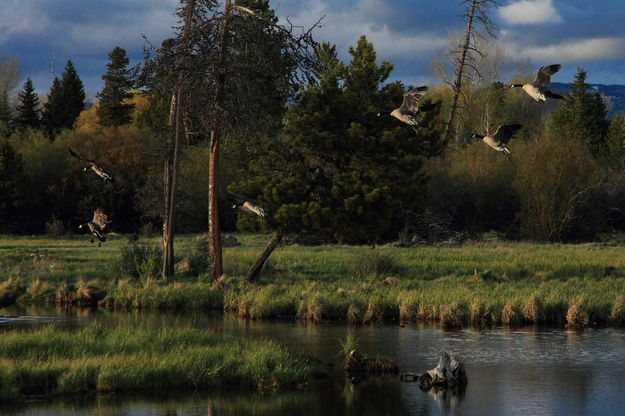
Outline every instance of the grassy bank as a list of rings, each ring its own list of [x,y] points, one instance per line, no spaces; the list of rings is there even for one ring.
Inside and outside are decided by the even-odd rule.
[[[127,326],[107,329],[96,323],[77,331],[61,330],[53,326],[35,330],[3,332],[0,347],[0,402],[19,399],[26,395],[45,395],[97,391],[101,392],[142,390],[153,391],[165,391],[172,388],[201,389],[218,386],[246,386],[261,390],[300,385],[308,379],[314,369],[306,357],[291,353],[271,341],[236,339],[217,334],[191,329],[161,329],[156,331]]]
[[[85,239],[0,238],[0,270],[7,280],[0,288],[0,300],[12,297],[23,303],[54,302],[64,285],[71,282],[78,288],[98,287],[106,293],[98,303],[112,307],[179,309],[224,309],[248,318],[289,317],[316,321],[338,319],[354,323],[369,323],[387,319],[435,321],[446,327],[456,327],[471,324],[496,324],[551,323],[583,326],[595,324],[625,325],[625,259],[622,246],[597,244],[570,245],[493,242],[477,242],[455,246],[420,246],[411,248],[346,246],[284,246],[275,251],[258,284],[249,284],[244,280],[245,273],[267,240],[267,236],[237,235],[242,245],[224,249],[225,277],[217,284],[211,283],[207,274],[179,273],[174,281],[165,282],[152,275],[130,276],[122,274],[116,265],[126,241],[124,237],[113,238],[100,249],[89,247]],[[177,254],[192,259],[196,236],[177,237]],[[26,251],[35,247],[41,250],[41,254],[32,255]]]

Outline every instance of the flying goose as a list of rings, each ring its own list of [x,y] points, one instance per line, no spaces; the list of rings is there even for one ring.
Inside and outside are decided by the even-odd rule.
[[[257,204],[253,202],[249,201],[237,203],[233,206],[233,209],[237,209],[241,213],[248,216],[252,216],[257,215],[261,217],[261,218],[265,218],[266,214],[263,208]]]
[[[97,208],[93,215],[93,219],[83,224],[78,225],[80,230],[84,227],[87,227],[92,235],[91,243],[95,242],[93,236],[99,240],[98,247],[100,247],[102,242],[104,242],[106,239],[102,232],[110,222],[108,219],[108,215],[104,213],[103,208]]]
[[[114,182],[114,180],[110,173],[106,171],[103,167],[99,165],[93,160],[89,160],[73,151],[71,148],[68,148],[70,155],[83,161],[87,162],[91,166],[87,166],[82,170],[86,172],[88,169],[92,169],[95,173],[106,181]]]
[[[433,104],[419,105],[419,100],[425,95],[429,88],[426,86],[421,86],[414,89],[410,89],[403,94],[403,101],[400,107],[390,111],[390,115],[411,126],[416,131],[418,124],[416,118],[418,111],[428,111],[434,108],[438,104]],[[380,116],[381,112],[376,115]]]
[[[517,130],[523,127],[519,124],[504,124],[499,126],[494,134],[485,136],[477,134],[474,134],[470,137],[475,138],[480,138],[488,145],[499,152],[503,152],[507,157],[510,153],[506,145],[516,130]]]
[[[558,72],[561,67],[560,63],[547,66],[542,66],[538,71],[535,80],[530,84],[511,84],[509,88],[521,88],[536,101],[543,103],[547,101],[547,97],[557,99],[564,99],[564,97],[554,93],[549,90],[551,76]]]

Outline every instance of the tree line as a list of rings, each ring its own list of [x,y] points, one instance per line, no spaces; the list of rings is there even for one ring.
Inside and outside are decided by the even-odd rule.
[[[605,100],[586,84],[587,73],[580,67],[565,99],[555,104],[538,105],[521,92],[505,88],[508,82],[530,82],[536,70],[526,62],[508,61],[494,40],[473,37],[467,52],[463,72],[458,75],[458,61],[432,62],[441,83],[431,87],[425,98],[436,110],[420,113],[418,134],[382,112],[398,107],[408,86],[398,81],[391,82],[393,63],[377,60],[375,46],[363,36],[349,50],[349,60],[343,63],[332,43],[317,44],[309,31],[297,37],[293,27],[281,27],[267,0],[250,0],[228,3],[254,13],[232,8],[226,15],[215,1],[181,1],[179,16],[183,24],[187,13],[194,14],[185,36],[182,24],[176,36],[148,49],[142,63],[131,69],[124,50],[117,47],[110,52],[103,88],[94,107],[84,110],[84,89],[70,61],[41,106],[28,79],[12,111],[6,90],[1,91],[0,116],[5,135],[0,152],[0,231],[17,233],[70,232],[99,205],[108,210],[115,232],[154,232],[161,229],[172,199],[163,198],[165,188],[174,191],[173,227],[178,232],[202,232],[209,227],[209,186],[221,208],[217,213],[221,230],[269,231],[301,241],[373,244],[399,240],[404,244],[476,237],[490,231],[507,238],[547,241],[585,241],[624,231],[625,181],[623,170],[625,119],[622,114],[608,120]],[[478,141],[469,140],[471,133],[490,134],[502,123],[520,123],[524,127],[510,145],[510,161]],[[66,154],[69,146],[107,166],[119,178],[114,188],[81,173],[81,165]],[[258,202],[268,212],[267,219],[240,217],[230,207],[242,197]],[[208,162],[218,155],[219,182],[209,182]],[[174,188],[165,168],[178,172]],[[445,85],[445,64],[448,68],[450,86]],[[174,94],[181,112],[171,105]],[[178,161],[173,165],[177,140]]]

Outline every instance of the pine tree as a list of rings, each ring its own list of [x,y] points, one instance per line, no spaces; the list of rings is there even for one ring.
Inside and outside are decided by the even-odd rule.
[[[133,85],[128,68],[129,60],[126,56],[126,51],[122,48],[116,47],[108,54],[110,61],[107,65],[107,72],[101,77],[105,82],[103,89],[97,96],[100,100],[97,110],[100,125],[118,127],[132,122],[132,113],[136,104],[127,102],[133,96],[130,90]]]
[[[49,92],[47,100],[43,107],[42,118],[42,123],[47,136],[52,140],[65,125],[67,121],[66,119],[65,112],[64,92],[62,88],[61,80],[57,77],[55,77]]]
[[[40,126],[40,111],[39,106],[40,100],[35,92],[33,84],[29,77],[24,84],[23,89],[18,94],[18,104],[16,108],[17,114],[14,121],[18,129],[37,128]]]
[[[549,134],[583,142],[595,157],[607,151],[606,140],[610,121],[606,119],[607,110],[602,97],[598,92],[589,92],[590,85],[586,83],[587,72],[579,67],[574,80],[570,87],[570,94],[552,115],[549,121]]]
[[[392,65],[386,61],[376,65],[376,55],[373,45],[362,36],[356,47],[349,49],[352,59],[349,65],[342,64],[337,58],[335,48],[323,43],[319,53],[325,68],[321,71],[318,85],[311,85],[301,92],[296,103],[289,108],[283,130],[277,138],[264,141],[262,150],[244,180],[232,186],[232,191],[255,198],[271,215],[265,220],[271,227],[286,233],[307,233],[341,242],[375,242],[391,237],[398,231],[393,228],[402,211],[421,195],[425,180],[421,167],[426,154],[413,130],[389,116],[376,117],[376,113],[382,109],[397,107],[402,101],[404,87],[397,82],[382,86],[392,70]]]
[[[84,86],[75,69],[71,60],[69,59],[61,76],[61,90],[62,102],[65,108],[61,118],[59,120],[61,129],[72,129],[76,120],[85,107],[85,97]]]

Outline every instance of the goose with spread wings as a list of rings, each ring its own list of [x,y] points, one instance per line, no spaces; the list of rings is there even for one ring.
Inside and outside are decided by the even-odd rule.
[[[522,128],[522,124],[504,124],[499,126],[494,134],[485,136],[477,134],[474,134],[470,137],[475,138],[480,138],[488,145],[499,152],[503,152],[506,156],[510,154],[510,152],[507,147],[507,144],[512,137],[514,132]]]
[[[235,209],[242,214],[249,216],[258,216],[265,219],[266,214],[265,210],[259,205],[251,201],[247,200],[247,201],[237,203],[233,205],[233,209]]]
[[[531,97],[536,101],[543,103],[547,101],[547,98],[560,99],[564,99],[564,97],[549,90],[551,77],[560,70],[561,66],[560,64],[552,64],[554,65],[542,66],[538,71],[535,80],[529,84],[511,84],[509,88],[521,88]]]
[[[108,219],[108,215],[104,212],[102,208],[97,208],[93,215],[93,219],[83,224],[79,224],[79,229],[88,228],[88,229],[92,236],[91,243],[93,243],[96,237],[99,241],[97,246],[100,247],[102,242],[106,242],[106,238],[103,234],[104,230],[110,222]]]
[[[403,94],[403,101],[401,106],[391,111],[390,115],[411,126],[415,131],[418,124],[416,117],[419,111],[428,111],[435,107],[435,104],[422,105],[418,104],[421,99],[427,92],[429,88],[426,86],[421,86],[414,89],[410,89]]]
[[[110,173],[103,167],[93,160],[88,159],[82,156],[74,151],[70,148],[68,148],[70,155],[78,159],[88,163],[90,166],[84,167],[83,171],[87,171],[89,169],[93,170],[96,174],[105,180],[105,181],[114,182],[114,179]]]

